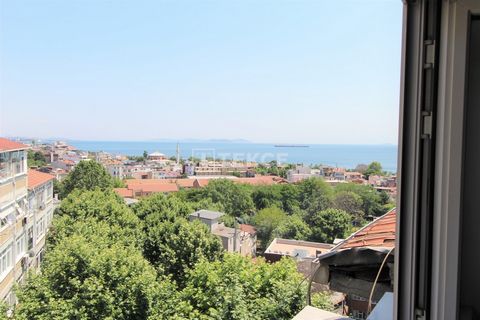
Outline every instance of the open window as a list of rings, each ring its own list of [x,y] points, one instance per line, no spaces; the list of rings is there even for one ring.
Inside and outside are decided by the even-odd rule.
[[[477,230],[479,224],[478,205],[476,200],[478,193],[475,183],[478,172],[478,119],[480,69],[478,68],[480,53],[479,47],[480,39],[478,16],[480,12],[480,1],[459,0],[455,1],[406,1],[405,5],[400,147],[400,189],[396,262],[396,305],[395,314],[397,319],[478,319],[480,312],[474,293],[479,284],[478,263],[472,252],[480,241]]]

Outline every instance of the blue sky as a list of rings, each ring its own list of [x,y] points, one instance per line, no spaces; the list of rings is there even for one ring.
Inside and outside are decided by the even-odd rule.
[[[0,136],[58,137],[93,140],[202,139],[246,139],[258,142],[367,144],[397,143],[401,37],[402,2],[398,0],[346,0],[342,1],[304,0],[226,0],[222,1],[184,0],[159,1],[45,0],[0,0]]]

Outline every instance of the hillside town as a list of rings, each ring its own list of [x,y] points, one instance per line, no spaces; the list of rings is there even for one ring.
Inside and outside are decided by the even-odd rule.
[[[60,206],[59,212],[66,212],[58,197],[74,200],[85,195],[74,193],[87,173],[87,190],[92,190],[91,181],[99,178],[109,182],[113,193],[135,212],[158,201],[173,202],[167,206],[177,207],[176,199],[184,199],[190,204],[185,216],[173,219],[185,219],[186,224],[200,223],[213,239],[218,239],[221,250],[250,259],[261,257],[269,264],[279,264],[286,257],[294,261],[297,271],[309,280],[314,299],[321,299],[328,310],[313,310],[307,305],[294,319],[303,319],[302,313],[316,313],[320,316],[347,315],[354,319],[365,319],[377,304],[385,303],[393,289],[392,273],[394,262],[391,253],[395,239],[395,217],[396,175],[382,172],[378,164],[359,165],[354,169],[317,165],[262,163],[235,161],[217,161],[210,159],[181,159],[178,152],[175,157],[169,157],[157,151],[139,157],[84,151],[60,141],[48,144],[25,143],[0,138],[0,213],[3,231],[0,240],[0,296],[9,306],[15,306],[18,300],[13,289],[15,284],[25,283],[28,270],[39,272],[44,258],[46,241],[56,207]],[[297,194],[296,189],[313,195],[309,201],[292,206],[286,202],[291,195]],[[382,278],[373,297],[368,293],[385,258],[389,266],[383,269]],[[337,227],[344,231],[331,233],[324,226],[343,215],[348,219]],[[316,207],[332,189],[335,193],[330,209],[322,204],[320,213]],[[279,205],[264,204],[271,196],[279,201]],[[215,190],[225,193],[226,199],[210,194]],[[382,205],[373,209],[371,201],[381,201]],[[250,199],[254,202],[250,205],[243,202]],[[294,197],[305,197],[302,192]]]
[[[54,175],[60,182],[81,160],[94,160],[102,164],[112,177],[126,181],[126,187],[117,190],[122,197],[133,199],[159,192],[164,193],[175,192],[182,188],[200,188],[206,186],[211,179],[226,178],[236,183],[256,185],[268,185],[282,183],[296,183],[305,179],[317,177],[334,186],[341,183],[352,183],[371,186],[377,190],[386,192],[392,199],[396,198],[397,185],[395,173],[379,172],[372,174],[366,174],[367,164],[360,164],[355,168],[346,168],[317,164],[313,165],[295,164],[262,163],[206,159],[181,159],[179,153],[179,146],[177,146],[177,155],[169,157],[159,151],[145,152],[142,156],[115,155],[104,152],[92,152],[78,149],[61,141],[51,143],[30,143],[30,149],[41,161],[41,165],[36,169]],[[273,167],[283,169],[284,175],[273,175],[269,169]]]

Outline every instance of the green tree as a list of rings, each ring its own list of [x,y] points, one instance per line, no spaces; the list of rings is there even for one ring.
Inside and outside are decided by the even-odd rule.
[[[28,150],[27,155],[27,164],[29,168],[34,167],[41,167],[46,165],[45,157],[41,152],[37,151]]]
[[[321,292],[317,292],[313,294],[312,293],[311,302],[312,306],[327,311],[334,311],[334,306],[332,302],[331,301],[331,297],[328,291],[323,291]]]
[[[308,240],[311,234],[311,231],[309,227],[299,215],[295,214],[287,217],[273,232],[273,238],[282,238],[300,240]]]
[[[367,178],[367,179],[372,175],[382,175],[383,173],[382,166],[379,162],[375,161],[371,163],[370,163],[364,173],[364,174]]]
[[[116,226],[120,229],[112,234],[121,234],[132,240],[136,239],[134,244],[140,246],[143,240],[142,237],[141,222],[132,211],[114,192],[110,190],[104,192],[99,189],[88,191],[76,189],[61,202],[55,213],[57,217],[54,221],[54,229],[51,235],[54,242],[57,243],[65,237],[75,233],[78,228],[77,222],[90,221],[90,225],[85,225],[86,230],[98,222],[105,222],[112,228]]]
[[[221,258],[223,254],[223,248],[218,237],[212,235],[209,229],[202,223],[198,221],[190,222],[183,218],[179,217],[173,221],[163,221],[161,214],[154,213],[146,217],[146,229],[144,249],[144,256],[159,270],[160,274],[172,275],[173,277],[180,285],[184,283],[185,278],[185,273],[190,269],[201,259],[205,259],[211,261]]]
[[[63,187],[63,183],[56,179],[54,179],[53,182],[53,193],[57,195],[58,195],[62,196],[60,195],[64,194]]]
[[[195,210],[192,207],[189,203],[174,195],[169,196],[160,193],[141,199],[133,208],[133,210],[138,217],[143,220],[148,216],[154,213],[157,214],[157,221],[161,222],[168,221],[174,221],[178,217],[183,217],[185,218]]]
[[[301,181],[298,185],[298,191],[300,206],[301,209],[311,213],[327,209],[327,208],[331,207],[333,192],[332,188],[321,178],[310,178]]]
[[[280,184],[276,185],[262,186],[255,187],[253,191],[251,196],[257,210],[275,206],[282,209],[289,214],[295,213],[300,206],[299,197],[299,186],[292,184]]]
[[[148,153],[145,149],[143,152],[143,160],[147,160],[148,156]]]
[[[196,267],[190,271],[186,287],[181,293],[183,300],[189,303],[191,310],[184,318],[195,319],[252,319],[277,320],[290,319],[299,312],[304,305],[305,297],[305,287],[300,285],[302,276],[297,272],[295,262],[290,259],[284,259],[274,264],[269,264],[260,258],[255,261],[233,254],[226,254],[223,261],[201,261]]]
[[[276,207],[271,207],[260,210],[253,218],[252,221],[254,225],[257,229],[257,236],[260,241],[263,248],[266,248],[272,239],[273,231],[284,222],[286,221],[287,217],[286,213],[280,209]]]
[[[255,210],[254,204],[251,197],[251,186],[238,184],[226,179],[214,179],[204,188],[200,191],[201,198],[210,198],[213,202],[222,204],[226,213],[236,216],[236,217],[249,216],[253,214]]]
[[[79,235],[74,235],[48,251],[43,265],[41,274],[30,274],[25,285],[16,292],[19,300],[15,315],[17,320],[78,319],[148,319],[153,313],[158,314],[158,301],[162,301],[165,309],[176,295],[174,286],[167,280],[157,281],[157,276],[155,271],[142,256],[139,251],[116,244],[104,247],[102,239],[86,239]]]
[[[126,186],[125,182],[121,179],[117,178],[113,178],[112,182],[112,186],[115,188],[125,188]]]
[[[0,320],[4,320],[13,319],[8,317],[7,313],[9,309],[9,306],[4,301],[0,301]]]
[[[251,195],[253,201],[257,210],[259,210],[270,207],[275,206],[281,208],[283,207],[281,189],[281,185],[272,185],[270,186],[259,186],[255,187]]]
[[[282,207],[284,211],[290,214],[292,214],[296,212],[300,209],[300,199],[299,201],[300,196],[299,194],[300,190],[299,186],[298,186],[294,184],[282,184],[280,188],[281,199],[282,203]]]
[[[342,210],[347,212],[351,214],[355,223],[356,224],[360,224],[364,218],[364,213],[362,209],[363,203],[362,198],[357,194],[353,192],[349,191],[340,191],[335,193],[333,203],[334,208]]]
[[[102,165],[95,161],[92,160],[88,161],[81,161],[68,175],[63,182],[63,188],[62,198],[67,196],[75,189],[94,190],[92,189],[98,188],[102,190],[106,190],[113,187],[113,178],[108,173]]]
[[[311,214],[306,217],[308,225],[310,225],[312,232],[309,240],[318,242],[333,243],[335,238],[344,238],[346,234],[351,228],[351,217],[346,211],[331,208]]]
[[[340,184],[335,187],[335,193],[346,192],[352,192],[360,196],[362,201],[362,210],[365,216],[378,216],[383,214],[386,212],[383,206],[383,201],[380,193],[372,187],[367,185],[362,185],[351,183],[343,183],[345,184]]]
[[[364,164],[359,164],[355,167],[354,171],[364,174],[367,169],[368,169],[368,165]]]

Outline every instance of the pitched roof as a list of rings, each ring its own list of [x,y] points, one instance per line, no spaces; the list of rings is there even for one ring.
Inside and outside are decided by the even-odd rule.
[[[29,169],[27,178],[28,184],[28,189],[33,189],[39,186],[48,182],[49,181],[54,179],[55,177],[52,175],[35,170]]]
[[[28,147],[27,145],[17,142],[9,140],[4,138],[0,138],[0,151],[10,151],[27,149]]]
[[[255,235],[256,233],[256,228],[251,225],[247,224],[240,224],[240,230],[247,233],[252,234],[250,235]]]
[[[395,247],[396,221],[396,208],[393,209],[357,231],[333,248],[332,251],[343,249],[348,249],[356,247]]]
[[[129,189],[131,189],[135,192],[140,191],[140,192],[153,193],[170,192],[174,192],[178,191],[178,187],[176,184],[172,183],[167,183],[165,184],[147,184],[135,185],[131,187],[129,185]]]
[[[173,179],[127,179],[126,182],[127,185],[130,189],[130,186],[147,185],[158,185],[171,184],[175,184],[175,180]]]
[[[210,179],[195,179],[194,186],[195,187],[202,187],[207,186],[210,181]]]
[[[129,198],[133,197],[133,191],[127,188],[115,188],[114,191],[120,196],[124,198]]]
[[[195,180],[193,179],[176,179],[175,181],[178,186],[181,187],[186,188],[190,188],[194,187],[194,184]]]
[[[286,180],[280,177],[276,176],[255,176],[257,177],[246,178],[242,178],[234,179],[233,181],[237,183],[240,183],[254,185],[269,185],[286,182]]]

